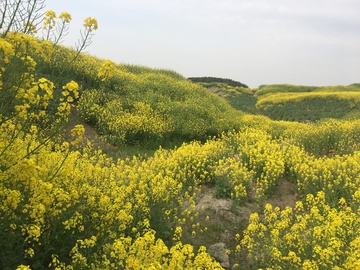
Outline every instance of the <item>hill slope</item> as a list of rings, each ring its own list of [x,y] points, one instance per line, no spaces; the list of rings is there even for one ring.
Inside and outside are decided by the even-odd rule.
[[[146,67],[129,65],[118,65],[108,60],[103,60],[81,54],[75,62],[69,67],[59,64],[55,66],[48,64],[40,67],[40,74],[44,75],[61,74],[61,76],[53,79],[60,83],[65,80],[76,80],[82,87],[79,91],[79,97],[76,101],[78,110],[81,116],[112,144],[121,145],[151,144],[157,146],[170,140],[181,141],[187,141],[195,139],[204,140],[210,136],[214,136],[225,131],[239,128],[239,121],[244,112],[234,110],[227,102],[208,92],[202,87],[193,83],[175,72],[168,70],[154,69]],[[58,63],[71,61],[72,52],[65,48],[60,47],[52,62]]]
[[[263,115],[275,120],[279,120],[303,122],[316,121],[329,118],[342,119],[355,119],[359,118],[360,100],[360,88],[359,84],[353,84],[346,86],[327,86],[319,87],[283,84],[265,85],[261,86],[257,89],[250,89],[229,84],[222,82],[200,82],[197,83],[206,88],[208,91],[216,94],[228,102],[234,108],[250,114]]]
[[[263,86],[258,89],[256,93],[258,97],[256,107],[259,113],[267,116],[275,120],[302,121],[315,121],[327,118],[331,118],[342,119],[358,117],[360,106],[360,88],[358,84],[353,84],[348,86],[337,86],[315,87],[302,86],[284,85],[273,85]]]

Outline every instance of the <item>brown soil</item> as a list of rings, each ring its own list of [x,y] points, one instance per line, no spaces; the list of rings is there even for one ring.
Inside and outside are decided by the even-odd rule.
[[[83,145],[84,147],[89,141],[95,149],[100,148],[104,150],[108,149],[112,147],[101,138],[96,131],[94,127],[91,126],[82,119],[76,107],[77,106],[73,106],[72,105],[68,123],[66,127],[65,134],[65,139],[68,141],[72,140],[71,139],[71,130],[77,125],[83,125],[85,129],[85,131]]]
[[[207,232],[199,233],[195,236],[190,236],[192,230],[188,230],[186,240],[197,248],[202,245],[208,247],[214,244],[221,242],[225,243],[227,248],[232,252],[229,255],[231,264],[237,263],[242,267],[247,267],[244,263],[246,260],[241,255],[234,252],[239,242],[236,238],[236,234],[242,234],[242,232],[248,225],[248,221],[251,213],[257,212],[259,208],[257,203],[251,200],[243,205],[235,205],[231,199],[216,198],[214,189],[207,186],[202,186],[198,196],[197,204],[196,208],[199,213],[199,221],[202,226],[207,228]],[[277,206],[283,209],[287,206],[294,207],[297,200],[296,189],[296,185],[287,181],[286,179],[281,179],[275,192],[273,197],[266,199],[264,203],[270,203],[273,207]]]
[[[299,198],[296,192],[297,188],[295,184],[290,182],[285,179],[280,179],[278,186],[273,196],[273,197],[267,199],[265,203],[270,203],[273,207],[278,206],[282,209],[283,209],[287,206],[294,207],[296,202]]]
[[[220,89],[217,87],[210,87],[205,89],[207,90],[207,91],[216,95],[224,99],[225,99],[226,95],[224,92],[218,90]]]

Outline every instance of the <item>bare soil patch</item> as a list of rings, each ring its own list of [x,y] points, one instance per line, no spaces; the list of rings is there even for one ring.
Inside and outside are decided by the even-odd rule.
[[[188,235],[186,240],[196,248],[200,246],[204,246],[208,247],[219,242],[225,243],[227,249],[232,251],[229,255],[231,264],[237,263],[246,268],[245,261],[241,254],[235,254],[236,246],[240,243],[236,239],[236,233],[242,235],[242,231],[248,226],[248,221],[251,214],[258,211],[259,207],[255,201],[251,200],[243,205],[235,205],[231,199],[216,198],[214,188],[203,185],[199,193],[197,199],[197,204],[196,208],[199,213],[199,221],[202,228],[207,228],[203,233],[199,233],[195,236],[190,236],[190,231],[188,231]],[[265,203],[269,203],[275,207],[277,206],[283,209],[287,206],[294,207],[297,200],[296,189],[296,185],[290,182],[285,179],[281,179],[273,196],[265,200]]]
[[[99,148],[103,150],[109,150],[109,148],[114,148],[103,140],[98,134],[95,128],[90,125],[83,120],[79,114],[78,110],[77,110],[76,106],[72,106],[71,111],[69,117],[68,123],[65,129],[65,140],[70,141],[71,139],[71,130],[77,125],[83,125],[85,129],[84,139],[82,145],[83,146],[85,146],[89,141],[95,149]]]

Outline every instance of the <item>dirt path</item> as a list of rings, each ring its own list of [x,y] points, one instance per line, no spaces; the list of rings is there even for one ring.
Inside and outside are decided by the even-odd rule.
[[[89,140],[95,149],[100,148],[104,150],[109,149],[110,145],[103,140],[98,134],[94,127],[91,126],[87,123],[83,121],[76,107],[77,106],[71,106],[71,111],[69,116],[69,120],[67,126],[66,125],[65,138],[66,140],[70,140],[71,136],[71,130],[77,125],[83,125],[85,129],[84,140],[84,146]]]

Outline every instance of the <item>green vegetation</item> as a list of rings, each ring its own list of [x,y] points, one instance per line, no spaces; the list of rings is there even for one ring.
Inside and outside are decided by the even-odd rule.
[[[360,92],[356,91],[345,91],[341,87],[339,92],[335,91],[330,92],[330,87],[323,89],[326,91],[306,92],[301,92],[295,93],[291,92],[267,94],[258,98],[256,105],[259,112],[275,120],[302,121],[315,121],[326,118],[335,118],[340,119],[359,111],[360,107]],[[331,88],[334,90],[339,88]]]
[[[118,145],[146,145],[154,147],[165,144],[169,141],[189,141],[194,139],[205,140],[209,137],[219,134],[224,131],[239,128],[239,121],[243,113],[233,109],[224,101],[208,93],[204,88],[192,83],[173,72],[168,71],[152,70],[148,68],[136,67],[136,74],[128,70],[135,70],[133,65],[130,69],[126,66],[116,66],[109,61],[99,61],[99,65],[103,66],[104,74],[111,76],[101,81],[101,87],[82,91],[77,108],[84,120],[95,126],[97,130],[113,144]]]
[[[225,100],[235,109],[249,114],[266,116],[273,120],[279,120],[303,122],[312,122],[327,118],[346,119],[357,119],[359,115],[359,110],[360,106],[359,99],[360,88],[359,84],[353,84],[346,86],[325,86],[321,87],[311,86],[301,86],[285,84],[271,85],[263,85],[256,89],[251,89],[232,85],[222,82],[202,82],[199,77],[198,84],[204,87],[210,92],[215,94]]]
[[[215,83],[213,84],[219,83],[223,83],[229,85],[229,86],[238,87],[248,88],[248,86],[247,85],[240,82],[229,79],[220,78],[216,77],[191,77],[187,79],[191,80],[192,82],[201,83],[210,83],[208,84]]]
[[[314,92],[347,92],[360,91],[360,84],[355,83],[347,86],[307,86],[297,85],[283,84],[263,85],[259,86],[259,87],[256,92],[257,96],[261,96],[274,93],[291,93]]]
[[[256,103],[256,98],[253,91],[249,88],[240,86],[234,86],[230,82],[230,84],[222,82],[197,82],[197,84],[207,89],[208,91],[217,95],[228,102],[234,109],[245,112],[246,113],[255,114],[257,113],[255,105]]]
[[[310,92],[314,91],[319,88],[318,87],[312,86],[302,86],[286,84],[276,84],[272,85],[260,85],[256,92],[257,96],[260,96],[268,94],[277,93],[297,92]]]

